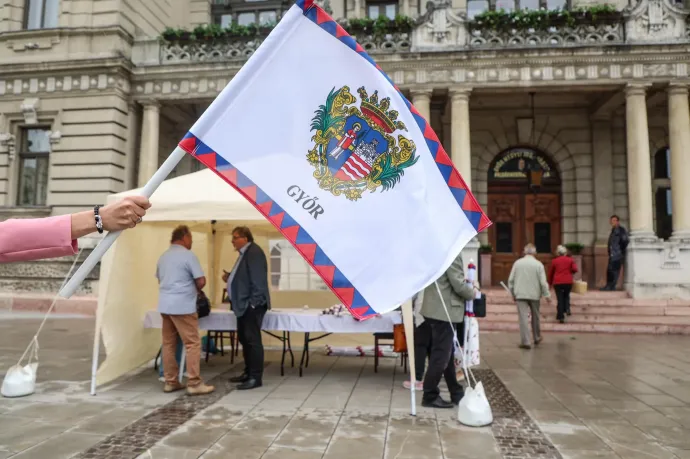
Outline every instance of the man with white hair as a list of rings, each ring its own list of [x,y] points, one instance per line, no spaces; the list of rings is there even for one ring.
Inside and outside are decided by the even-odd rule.
[[[541,342],[539,310],[541,297],[545,297],[550,302],[551,300],[544,265],[535,258],[536,250],[535,246],[529,242],[524,249],[524,256],[514,263],[510,273],[508,285],[518,308],[521,344],[518,346],[523,349],[531,349],[531,344],[528,321],[528,315],[531,311],[532,325],[532,332],[535,346]]]

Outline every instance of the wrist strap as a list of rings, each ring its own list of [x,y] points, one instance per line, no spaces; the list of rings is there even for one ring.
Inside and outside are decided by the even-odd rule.
[[[100,205],[96,205],[94,208],[94,214],[96,226],[96,228],[99,234],[103,234],[103,228],[102,219],[100,215],[99,214]]]

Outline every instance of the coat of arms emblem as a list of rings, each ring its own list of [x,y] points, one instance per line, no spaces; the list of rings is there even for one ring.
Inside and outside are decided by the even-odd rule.
[[[348,85],[331,90],[324,104],[317,109],[312,120],[311,131],[316,131],[312,138],[315,143],[313,149],[308,152],[307,159],[315,169],[314,176],[318,181],[320,187],[336,196],[344,194],[347,199],[354,201],[359,199],[366,190],[373,192],[380,187],[382,192],[394,188],[404,175],[404,170],[417,162],[416,148],[414,142],[400,134],[394,137],[395,131],[407,131],[405,124],[397,119],[398,112],[390,108],[390,98],[386,97],[379,101],[378,90],[369,96],[364,86],[358,89],[360,104],[356,106],[357,98],[351,94]]]

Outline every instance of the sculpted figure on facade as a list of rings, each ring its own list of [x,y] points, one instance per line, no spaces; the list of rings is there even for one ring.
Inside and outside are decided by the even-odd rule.
[[[426,12],[418,19],[418,26],[414,29],[413,50],[425,51],[451,49],[465,46],[467,38],[464,15],[453,12],[451,0],[429,0],[426,5]]]
[[[675,41],[685,39],[688,28],[686,19],[690,12],[668,0],[640,0],[634,7],[624,10],[626,21],[626,39],[630,42],[646,42]]]

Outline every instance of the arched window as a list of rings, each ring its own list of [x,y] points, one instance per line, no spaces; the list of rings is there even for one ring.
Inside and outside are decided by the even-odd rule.
[[[654,187],[656,215],[656,235],[661,239],[668,239],[672,233],[672,199],[670,177],[671,179],[670,158],[670,150],[667,146],[658,150],[654,156]]]

